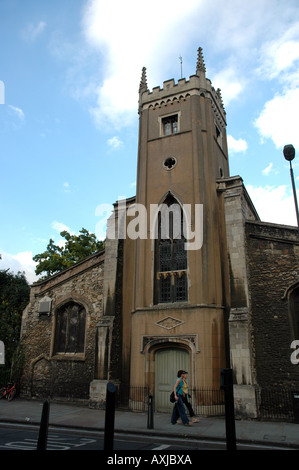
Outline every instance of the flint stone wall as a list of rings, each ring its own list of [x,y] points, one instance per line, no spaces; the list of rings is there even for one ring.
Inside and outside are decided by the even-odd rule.
[[[44,397],[89,399],[89,386],[94,377],[96,354],[95,346],[96,342],[97,323],[102,314],[103,300],[104,251],[90,257],[70,268],[52,277],[48,280],[33,285],[31,289],[30,301],[23,314],[21,336],[25,356],[23,374],[21,384],[21,397]],[[83,353],[54,353],[54,340],[56,313],[58,308],[69,301],[73,301],[83,305],[86,311],[85,345]],[[51,307],[49,312],[39,314],[40,301],[45,299],[50,302]]]
[[[290,287],[299,281],[299,236],[298,229],[291,227],[259,222],[246,222],[248,261],[248,267],[251,309],[251,338],[257,377],[257,383],[262,387],[274,387],[280,385],[288,386],[293,389],[299,387],[299,367],[291,363],[290,356],[293,351],[290,347],[292,341],[299,338],[293,338],[291,329],[289,312],[290,308],[288,298],[285,294]]]

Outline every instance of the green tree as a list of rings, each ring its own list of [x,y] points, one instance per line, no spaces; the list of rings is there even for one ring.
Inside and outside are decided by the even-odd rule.
[[[71,266],[77,262],[95,253],[104,249],[104,242],[97,240],[95,234],[91,233],[86,229],[82,228],[79,233],[79,235],[71,235],[68,231],[63,231],[59,234],[65,239],[64,247],[59,246],[54,244],[54,242],[51,238],[45,252],[38,254],[33,257],[33,260],[38,263],[35,270],[37,275],[44,273],[46,274],[40,279],[45,279]]]
[[[14,273],[10,273],[9,270],[0,270],[0,340],[3,341],[5,348],[5,364],[0,365],[0,379],[1,385],[5,385],[5,382],[9,377],[13,360],[18,361],[17,354],[19,344],[22,313],[29,301],[29,296],[30,288],[24,273],[19,272],[15,275]]]

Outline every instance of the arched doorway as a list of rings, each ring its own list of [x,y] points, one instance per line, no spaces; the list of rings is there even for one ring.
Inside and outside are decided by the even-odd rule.
[[[166,348],[162,349],[158,349],[155,353],[155,411],[166,412],[170,412],[173,406],[173,404],[169,402],[169,397],[174,385],[178,370],[183,369],[189,372],[190,366],[189,352],[184,349],[176,348]]]

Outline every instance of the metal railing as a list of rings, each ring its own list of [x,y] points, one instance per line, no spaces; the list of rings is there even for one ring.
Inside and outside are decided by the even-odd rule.
[[[189,392],[191,396],[190,400],[194,411],[196,415],[201,416],[225,416],[225,408],[224,391],[219,389],[190,389]]]
[[[293,422],[299,419],[299,392],[298,395],[297,416],[295,416],[294,407],[294,390],[282,386],[280,387],[256,387],[257,420],[267,420]],[[224,391],[219,389],[205,389],[195,388],[188,391],[191,396],[190,400],[194,411],[197,416],[225,416],[225,402]],[[132,411],[148,412],[148,399],[150,392],[149,387],[130,387],[128,391],[129,398],[127,407]],[[169,402],[169,411],[173,405]]]
[[[256,389],[256,399],[258,414],[258,418],[261,420],[286,421],[290,422],[294,421],[294,410],[293,393],[292,389],[284,387],[261,387]]]
[[[188,393],[192,396],[189,399],[196,415],[200,416],[224,416],[225,412],[224,397],[224,393],[221,389],[216,390],[202,389],[191,389]],[[150,392],[149,387],[130,387],[129,392],[128,408],[132,411],[146,412],[148,409],[148,399]],[[169,411],[174,406],[169,401]],[[170,396],[171,391],[170,389],[169,394]]]
[[[134,387],[130,387],[129,396],[129,401],[128,406],[131,411],[136,411],[143,412],[147,411],[148,407],[148,399],[150,392],[149,388],[147,387],[140,387],[136,386]]]

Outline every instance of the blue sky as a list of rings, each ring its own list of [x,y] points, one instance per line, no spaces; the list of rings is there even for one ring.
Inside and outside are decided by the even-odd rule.
[[[187,78],[195,72],[198,46],[202,46],[207,72],[214,87],[221,89],[226,112],[231,175],[241,175],[262,220],[296,226],[296,221],[288,163],[283,158],[282,147],[290,142],[299,150],[299,0],[250,0],[185,0],[183,12],[181,0],[173,0],[171,5],[155,0],[145,3],[135,0],[43,0],[0,0],[0,150],[1,172],[0,198],[1,218],[0,247],[0,269],[25,270],[29,283],[35,280],[32,256],[45,250],[50,238],[59,243],[61,230],[65,228],[76,234],[83,227],[101,237],[105,204],[108,209],[120,196],[131,197],[135,194],[138,128],[138,91],[142,67],[146,66],[149,89],[161,85],[169,78],[179,79],[181,72],[179,57],[183,58],[183,76]],[[299,155],[293,162],[296,184],[299,189]]]

